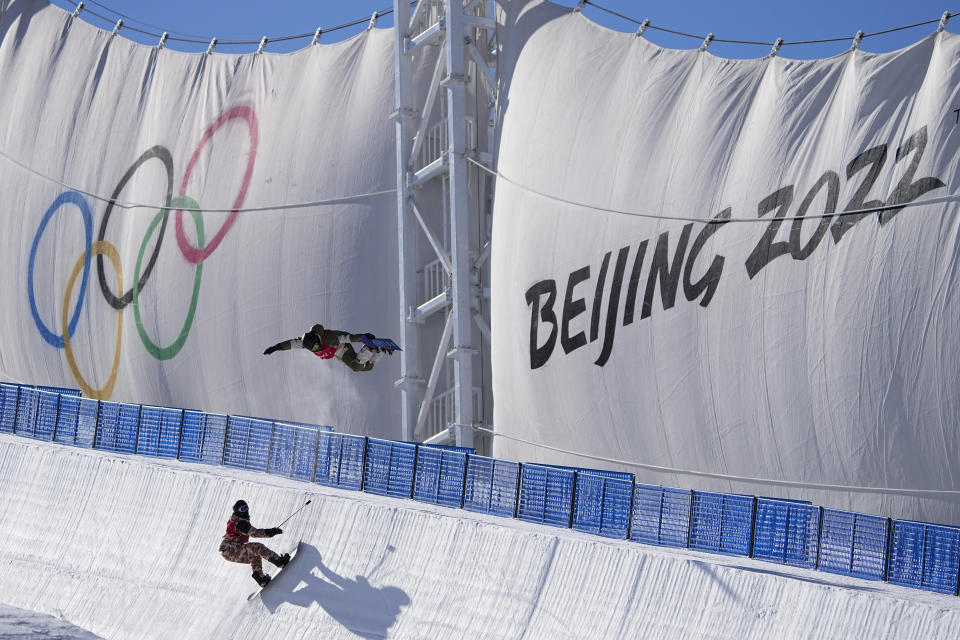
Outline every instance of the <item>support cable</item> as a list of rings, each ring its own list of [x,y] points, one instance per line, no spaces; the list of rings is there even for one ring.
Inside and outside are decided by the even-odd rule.
[[[240,208],[208,208],[204,207],[198,210],[207,213],[256,212],[278,210],[276,211],[309,208],[318,206],[345,203],[350,201],[396,193],[396,187],[367,193],[334,197],[315,201]],[[100,202],[113,203],[113,206],[122,209],[148,209],[153,211],[162,210],[174,210],[193,211],[194,209],[176,206],[114,201],[110,198],[72,186],[36,170],[0,151],[1,157],[32,174],[66,189],[82,194]]]
[[[546,199],[594,211],[651,219],[714,224],[724,224],[729,222],[770,224],[769,219],[757,218],[710,218],[663,215],[629,211],[589,204],[556,196],[519,183],[496,170],[492,170],[468,156],[467,161],[477,166],[482,170],[523,190]],[[960,193],[945,196],[912,201],[912,202],[845,211],[819,214],[809,214],[802,216],[786,216],[780,219],[784,221],[801,220],[811,220],[835,217],[839,218],[899,209],[960,201]]]
[[[699,40],[703,42],[707,36],[688,33],[651,24],[648,20],[641,21],[605,7],[591,0],[583,0],[583,4],[587,4],[599,10],[640,26],[645,30],[650,29]],[[870,37],[942,22],[943,18],[939,18],[865,34],[862,37]],[[849,41],[849,36],[831,38],[786,42],[782,42],[782,46],[791,45],[817,44],[834,42]],[[775,42],[714,38],[711,41],[734,44],[774,46]],[[960,14],[960,13],[945,14],[947,20]]]
[[[960,494],[960,490],[902,488],[857,486],[762,478],[696,470],[675,468],[578,452],[533,441],[507,434],[476,424],[468,425],[452,424],[451,426],[467,427],[490,434],[494,437],[504,438],[530,445],[539,448],[584,458],[652,471],[709,478],[730,481],[811,489],[836,490],[855,492],[880,493],[898,495],[913,495],[919,493],[934,495],[955,496]]]
[[[204,36],[186,34],[168,29],[164,29],[129,17],[100,3],[90,1],[95,4],[118,16],[132,22],[162,30],[157,32],[147,30],[131,26],[126,23],[122,23],[123,29],[160,39],[163,30],[171,34],[179,34],[184,37],[168,36],[167,41],[172,41],[196,44],[206,44],[210,41]],[[322,30],[323,34],[371,22],[371,17],[368,16]],[[269,38],[269,42],[280,42],[299,39],[315,38],[316,31],[305,33]],[[262,39],[255,39],[218,40],[217,45],[259,45]],[[83,5],[83,13],[91,15],[111,24],[115,24],[116,20],[91,10]],[[393,8],[389,7],[375,12],[379,18],[393,13]],[[84,3],[73,0],[63,0],[75,7]]]
[[[124,29],[159,39],[165,29],[170,35],[167,40],[196,44],[206,44],[209,40],[205,37],[166,29],[131,17],[94,0],[89,0],[91,4],[98,6],[130,22],[161,30],[160,32],[149,31],[123,23]],[[649,20],[639,20],[605,7],[591,0],[583,0],[577,9],[586,4],[606,13],[635,24],[640,28],[640,33],[649,29],[704,41],[708,36],[693,34],[651,24]],[[864,34],[864,38],[886,34],[936,23],[942,23],[960,14],[946,12],[944,17]],[[831,38],[783,42],[783,46],[816,44],[849,41],[849,35]],[[364,17],[336,26],[323,29],[323,34],[372,22],[370,17]],[[716,38],[711,41],[732,44],[774,46],[775,42]],[[270,38],[271,42],[281,42],[298,39],[315,38],[316,31]],[[75,0],[63,0],[75,7],[84,9],[87,13],[109,23],[115,24],[114,20],[91,10]],[[219,40],[220,45],[257,45],[261,41],[255,39]],[[392,7],[374,12],[378,18],[393,13]]]

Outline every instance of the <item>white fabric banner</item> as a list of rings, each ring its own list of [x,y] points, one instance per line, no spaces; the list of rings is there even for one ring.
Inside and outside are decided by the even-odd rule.
[[[0,279],[0,379],[84,389],[86,396],[329,424],[341,431],[398,437],[399,392],[391,385],[398,375],[398,358],[386,356],[371,372],[357,374],[336,361],[324,361],[303,350],[261,355],[266,346],[300,335],[318,322],[330,328],[397,338],[398,318],[393,111],[393,33],[375,28],[338,44],[311,46],[291,54],[192,54],[144,46],[94,27],[43,1],[0,2],[0,189],[2,193]],[[203,213],[157,210],[167,205],[200,209]],[[323,205],[283,209],[276,206],[319,201]]]
[[[545,4],[525,10],[553,13],[553,19],[502,55],[499,68],[508,80],[498,155],[492,263],[492,311],[495,424],[494,454],[504,458],[636,471],[639,481],[686,487],[810,499],[821,505],[959,524],[960,430],[960,266],[958,205],[955,201],[846,216],[843,212],[929,200],[958,193],[960,37],[942,32],[888,55],[854,51],[825,60],[728,60],[695,50],[666,50],[634,35],[607,30],[576,14]],[[668,472],[596,459],[605,458],[694,472]]]

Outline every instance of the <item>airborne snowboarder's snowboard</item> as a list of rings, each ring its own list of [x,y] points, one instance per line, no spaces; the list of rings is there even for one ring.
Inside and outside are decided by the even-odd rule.
[[[266,586],[258,588],[257,590],[249,595],[247,599],[248,601],[252,600],[261,594],[264,589],[268,589],[274,582],[293,562],[302,545],[302,541],[300,541],[295,549],[290,554],[290,559],[285,566],[281,568]]]
[[[360,340],[368,347],[386,349],[392,351],[398,351],[402,349],[391,339],[387,338],[377,338],[371,339],[363,335]]]

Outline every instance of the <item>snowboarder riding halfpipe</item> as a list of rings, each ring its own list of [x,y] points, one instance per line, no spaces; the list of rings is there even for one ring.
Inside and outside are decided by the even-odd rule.
[[[227,524],[226,532],[221,541],[219,548],[220,553],[226,560],[239,563],[250,564],[253,570],[252,577],[262,588],[270,582],[271,577],[262,571],[262,559],[265,558],[280,569],[290,561],[290,554],[279,555],[261,543],[248,541],[250,537],[267,538],[282,534],[282,530],[278,527],[266,529],[255,528],[251,525],[248,504],[243,500],[238,500],[233,506],[233,512]]]

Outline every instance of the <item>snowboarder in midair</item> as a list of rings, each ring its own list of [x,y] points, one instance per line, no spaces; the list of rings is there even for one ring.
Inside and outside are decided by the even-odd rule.
[[[270,576],[265,574],[262,569],[262,559],[265,558],[276,566],[282,568],[290,561],[290,554],[279,555],[261,543],[255,542],[248,542],[249,537],[269,538],[282,533],[280,528],[261,529],[251,526],[248,505],[244,500],[238,500],[233,506],[233,512],[227,523],[226,532],[221,541],[219,551],[226,560],[239,563],[250,564],[253,571],[252,576],[262,588],[270,582]]]
[[[372,333],[355,334],[344,331],[326,329],[320,324],[316,324],[302,336],[283,341],[267,348],[263,353],[269,355],[277,351],[284,351],[296,348],[306,349],[322,359],[329,359],[336,358],[354,371],[367,371],[371,370],[384,353],[393,354],[392,350],[383,348],[364,345],[358,353],[350,342],[362,342],[361,338],[376,339]]]

